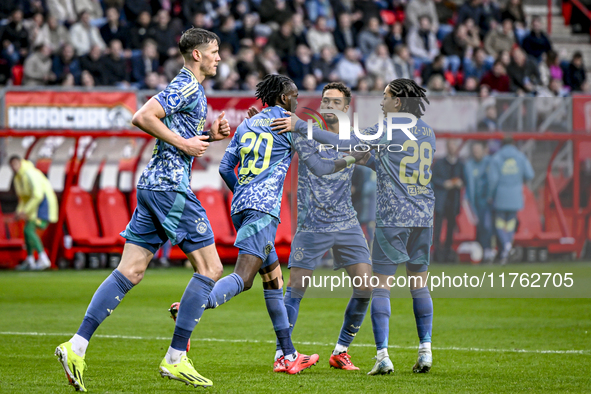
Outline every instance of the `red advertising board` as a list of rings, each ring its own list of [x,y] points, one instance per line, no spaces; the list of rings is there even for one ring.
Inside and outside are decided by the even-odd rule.
[[[579,95],[573,97],[573,132],[591,132],[591,96]]]
[[[79,129],[108,130],[130,128],[132,116],[138,107],[135,92],[74,92],[52,91],[8,91],[5,96],[5,127],[13,129]]]

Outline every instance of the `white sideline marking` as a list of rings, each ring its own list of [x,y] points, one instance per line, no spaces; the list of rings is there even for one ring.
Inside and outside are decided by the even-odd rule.
[[[433,347],[433,349],[438,350],[468,351],[473,352],[521,353],[548,354],[570,354],[591,355],[591,350],[550,350],[506,349],[484,348],[441,347]],[[258,343],[275,344],[275,341],[267,340],[243,339],[198,338],[192,338],[193,341],[212,342],[241,343]],[[135,336],[98,334],[92,336],[98,338],[122,339],[135,340],[170,340],[172,337],[147,337]],[[51,333],[29,332],[0,332],[0,335],[11,336],[59,336],[68,337],[74,335],[71,333]],[[334,343],[309,342],[305,341],[295,343],[302,345],[321,346],[332,347]],[[389,345],[389,348],[412,350],[416,350],[416,347]],[[357,347],[374,347],[374,344],[354,344],[350,346]]]

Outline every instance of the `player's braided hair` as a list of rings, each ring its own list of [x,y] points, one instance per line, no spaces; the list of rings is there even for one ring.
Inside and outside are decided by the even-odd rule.
[[[410,113],[419,118],[424,114],[425,108],[425,103],[430,104],[425,94],[426,90],[420,86],[414,81],[410,79],[399,78],[391,81],[388,86],[392,95],[401,99],[401,107],[400,111]]]
[[[294,83],[290,78],[283,75],[275,74],[269,74],[264,77],[264,79],[256,85],[255,98],[262,100],[263,105],[274,106],[278,98],[289,90]]]

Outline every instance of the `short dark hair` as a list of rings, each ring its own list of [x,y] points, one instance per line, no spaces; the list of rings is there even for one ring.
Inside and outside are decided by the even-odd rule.
[[[8,163],[10,163],[15,160],[21,161],[21,157],[17,155],[13,155],[9,157]]]
[[[576,51],[576,53],[575,51],[572,58],[573,60],[578,59],[582,59],[583,57],[582,53],[580,51]]]
[[[340,82],[331,82],[327,84],[323,88],[322,92],[322,96],[324,96],[325,92],[328,90],[337,90],[343,93],[344,97],[346,98],[346,102],[347,106],[350,103],[351,99],[351,91],[344,83]]]
[[[286,76],[278,74],[268,74],[263,79],[263,80],[256,85],[255,97],[261,100],[263,105],[272,106],[276,105],[277,100],[281,95],[286,93],[293,87],[297,89],[293,80]]]
[[[199,28],[190,28],[183,33],[180,39],[179,44],[179,49],[181,54],[185,55],[190,53],[196,48],[205,44],[211,43],[215,41],[219,46],[220,40],[217,34],[207,30]]]

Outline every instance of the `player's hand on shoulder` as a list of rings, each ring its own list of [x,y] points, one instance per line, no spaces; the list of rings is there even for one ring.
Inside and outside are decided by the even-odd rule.
[[[181,150],[185,153],[191,156],[196,157],[201,157],[205,152],[209,145],[207,141],[210,137],[207,135],[200,135],[202,136],[191,137],[193,138],[186,139]]]
[[[213,123],[209,133],[212,140],[215,141],[223,140],[229,136],[231,131],[228,120],[224,118],[225,114],[225,111],[222,111],[218,117]]]
[[[296,115],[288,111],[284,111],[290,117],[274,119],[276,120],[271,123],[272,131],[276,131],[280,134],[291,132],[297,121],[301,119]]]
[[[247,112],[247,118],[249,119],[253,117],[259,113],[259,111],[258,109],[254,107],[250,107]]]

